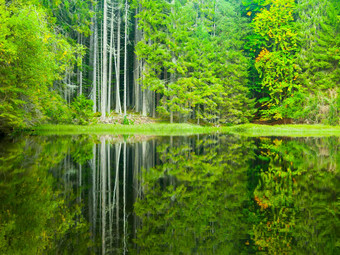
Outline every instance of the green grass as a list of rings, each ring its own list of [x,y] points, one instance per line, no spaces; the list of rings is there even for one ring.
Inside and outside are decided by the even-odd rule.
[[[133,125],[122,125],[118,124],[114,125],[110,124],[99,124],[86,126],[72,125],[45,125],[34,128],[33,134],[44,135],[64,135],[87,134],[125,134],[129,135],[133,134],[154,135],[162,136],[175,135],[186,135],[195,134],[212,133],[217,132],[220,128],[212,127],[204,127],[196,125],[186,124],[174,124],[157,123],[153,124]]]
[[[299,137],[317,137],[336,136],[340,136],[340,126],[313,125],[292,125],[294,124],[286,125],[278,125],[272,126],[266,125],[248,124],[243,125],[234,126],[229,129],[230,133],[236,133],[248,136],[276,136]]]
[[[218,132],[223,133],[230,133],[248,136],[287,136],[292,137],[315,136],[340,136],[340,126],[310,125],[281,125],[273,126],[250,124],[239,125],[227,127],[206,127],[189,124],[178,124],[157,123],[153,124],[133,125],[121,125],[99,124],[87,126],[71,125],[45,125],[37,127],[32,131],[33,134],[42,135],[65,135],[88,134],[123,134],[130,135],[137,134],[162,136],[177,135],[204,134],[214,133]]]

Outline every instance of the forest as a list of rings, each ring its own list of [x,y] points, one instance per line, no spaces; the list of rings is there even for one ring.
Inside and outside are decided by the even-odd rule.
[[[142,116],[157,117],[169,122],[185,122],[212,125],[230,125],[251,122],[271,122],[340,125],[340,113],[340,1],[334,0],[126,0],[0,0],[0,133],[26,129],[45,123],[85,125],[117,116],[125,117],[134,112]]]

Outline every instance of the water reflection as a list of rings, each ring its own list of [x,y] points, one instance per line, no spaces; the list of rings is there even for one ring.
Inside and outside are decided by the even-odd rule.
[[[339,190],[340,142],[338,138],[250,138],[215,134],[207,136],[170,137],[86,136],[32,137],[0,142],[0,252],[6,254],[204,254],[339,254],[339,216],[340,202],[338,194]]]

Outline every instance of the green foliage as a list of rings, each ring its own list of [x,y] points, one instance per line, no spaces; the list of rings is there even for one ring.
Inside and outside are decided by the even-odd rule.
[[[340,226],[339,215],[339,204],[336,196],[339,186],[339,170],[334,166],[338,164],[339,148],[338,138],[324,138],[284,140],[264,138],[259,142],[259,156],[266,156],[269,160],[258,162],[261,166],[259,173],[259,182],[254,191],[254,202],[256,206],[254,209],[260,221],[254,227],[253,236],[255,244],[263,251],[270,254],[281,253],[303,254],[316,252],[324,254],[337,254],[340,248],[336,240],[337,230]]]
[[[269,5],[268,9],[262,7],[261,12],[257,13],[253,20],[254,32],[266,40],[256,60],[255,66],[258,71],[261,78],[261,84],[266,90],[270,99],[262,105],[268,109],[263,111],[264,117],[279,119],[285,117],[284,112],[278,111],[283,101],[294,94],[300,87],[296,82],[298,74],[295,62],[295,53],[297,49],[296,35],[293,23],[294,19],[293,14],[295,7],[295,0],[273,0],[265,2]]]
[[[123,125],[132,125],[135,123],[133,121],[128,119],[126,115],[125,115],[122,122]]]
[[[243,220],[242,205],[247,198],[247,187],[244,181],[247,159],[251,159],[252,155],[245,152],[252,147],[252,142],[230,136],[222,138],[214,137],[210,139],[194,139],[197,147],[193,146],[187,141],[183,143],[183,138],[174,141],[173,148],[168,142],[157,148],[162,165],[144,172],[142,177],[144,190],[143,197],[135,203],[135,211],[142,221],[142,227],[138,229],[136,242],[141,253],[157,254],[163,252],[181,253],[189,254],[193,251],[206,254],[229,254],[237,251],[246,253],[247,248],[244,244],[249,228]],[[237,160],[245,156],[246,160]],[[234,146],[236,141],[240,146]]]
[[[64,34],[70,34],[76,32],[87,35],[91,34],[90,27],[91,17],[94,17],[94,12],[90,10],[91,4],[96,4],[95,0],[65,0],[61,1],[45,0],[35,0],[41,3],[45,6],[49,13],[51,19],[54,19],[58,26],[62,29]]]
[[[321,123],[331,125],[340,125],[339,104],[340,99],[339,95],[339,91],[333,90],[329,90],[324,93],[320,93],[317,95],[309,94],[311,95],[301,94],[301,99],[293,105],[293,111],[296,106],[296,112],[292,114],[292,117],[302,122],[311,123]]]
[[[44,114],[46,115],[48,124],[49,123],[60,124],[65,123],[63,124],[68,124],[72,122],[72,115],[71,110],[64,100],[54,91],[51,91],[51,92],[48,96],[46,101],[44,103],[45,108],[44,109]]]
[[[27,3],[23,3],[16,1],[6,4],[4,0],[0,0],[0,24],[1,28],[0,45],[0,132],[7,132],[14,129],[25,128],[46,121],[46,117],[55,121],[69,118],[60,114],[65,108],[60,97],[49,91],[55,80],[61,79],[61,74],[75,59],[74,54],[77,49],[72,46],[61,36],[52,33],[45,11],[40,7]]]
[[[72,121],[76,124],[85,125],[89,124],[94,115],[93,112],[93,101],[88,99],[83,95],[80,95],[74,99],[71,105],[71,108],[73,120]]]
[[[70,236],[82,233],[88,229],[88,225],[81,215],[80,207],[74,201],[74,194],[70,192],[63,194],[66,190],[62,182],[57,183],[50,170],[61,162],[65,157],[69,149],[71,143],[70,139],[50,139],[39,137],[33,138],[17,139],[15,144],[8,141],[1,146],[0,153],[0,173],[3,178],[0,179],[0,197],[1,201],[0,210],[0,254],[55,254],[57,250],[61,248],[65,249],[65,240],[70,240]],[[88,247],[89,243],[89,237],[83,243],[84,247]],[[67,194],[69,201],[65,200]]]
[[[237,1],[221,1],[217,2],[211,1],[202,2],[190,1],[183,2],[177,1],[168,4],[163,1],[141,1],[142,10],[138,17],[140,26],[145,32],[145,37],[136,47],[138,57],[146,61],[142,82],[144,86],[163,95],[158,110],[161,115],[168,116],[173,112],[177,113],[180,119],[186,119],[191,118],[210,122],[235,123],[247,122],[251,114],[251,102],[247,97],[247,60],[241,53],[243,43],[242,36],[246,33],[247,27],[245,21],[240,15]]]
[[[251,81],[249,85],[260,105],[262,117],[267,118],[290,118],[300,122],[314,123],[337,124],[338,120],[336,104],[336,96],[329,96],[336,93],[339,82],[339,47],[340,43],[339,30],[339,2],[330,0],[321,2],[314,0],[304,0],[295,2],[290,0],[272,0],[268,1],[243,1],[246,15],[251,17],[254,32],[248,36],[245,48],[254,61],[249,70]]]

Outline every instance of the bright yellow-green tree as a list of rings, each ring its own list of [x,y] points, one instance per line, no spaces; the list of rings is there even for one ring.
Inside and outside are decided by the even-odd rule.
[[[262,88],[268,90],[268,97],[261,100],[265,109],[263,113],[265,117],[273,117],[276,119],[287,117],[282,114],[280,107],[284,107],[284,102],[287,98],[295,96],[293,94],[301,88],[296,81],[298,74],[295,64],[296,60],[295,54],[297,50],[297,35],[294,26],[294,20],[295,0],[267,0],[260,12],[258,12],[253,20],[253,24],[254,32],[264,38],[265,42],[259,55],[257,56],[255,65],[262,79]]]

